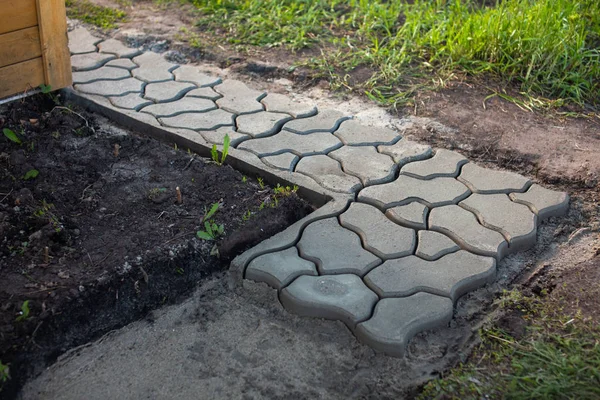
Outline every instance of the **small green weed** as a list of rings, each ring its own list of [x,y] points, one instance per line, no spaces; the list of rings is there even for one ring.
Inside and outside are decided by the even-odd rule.
[[[219,166],[223,165],[224,162],[228,154],[230,143],[230,139],[229,135],[225,135],[223,143],[223,147],[221,157],[219,157],[219,155],[216,144],[213,145],[211,151],[211,157],[214,163],[215,162]]]
[[[48,203],[43,199],[41,204],[35,211],[34,209],[33,215],[38,218],[47,219],[57,233],[62,231],[63,227],[59,220],[59,218],[55,215],[53,210],[55,209],[54,204]]]
[[[15,132],[10,129],[6,128],[4,128],[3,131],[4,136],[14,143],[19,144],[19,145],[23,143],[22,142]]]
[[[288,186],[282,186],[278,183],[276,187],[273,189],[276,196],[285,197],[287,197],[297,192],[299,188],[298,187],[297,185],[292,186],[294,187]]]
[[[242,221],[245,222],[249,220],[252,216],[252,212],[250,210],[246,210],[246,211],[242,217]]]
[[[39,171],[35,169],[30,169],[32,170],[27,171],[23,177],[22,179],[25,180],[35,179],[39,174]]]
[[[202,222],[206,230],[199,230],[196,234],[199,239],[206,240],[214,240],[220,236],[224,233],[224,226],[216,224],[212,218],[217,211],[220,207],[220,203],[213,203],[208,211],[205,207],[205,213],[202,219]]]
[[[113,29],[117,27],[117,23],[126,20],[126,13],[122,10],[96,5],[88,0],[66,0],[67,13],[67,17],[81,20],[85,22],[99,27],[105,29]]]
[[[247,178],[244,174],[244,176],[242,176],[242,183],[247,183]]]
[[[16,319],[17,322],[21,322],[26,320],[29,318],[30,314],[30,310],[29,305],[30,301],[29,300],[25,300],[22,305],[21,308],[20,314]]]
[[[4,364],[0,361],[0,384],[7,382],[10,378],[10,370],[8,365]],[[2,386],[0,385],[0,391]]]
[[[261,190],[263,190],[265,188],[265,184],[263,178],[259,177],[257,177],[257,181]]]

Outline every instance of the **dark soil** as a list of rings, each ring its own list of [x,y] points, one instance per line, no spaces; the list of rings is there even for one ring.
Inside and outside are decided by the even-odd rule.
[[[66,351],[140,318],[150,318],[148,312],[157,307],[182,300],[204,277],[226,268],[231,258],[283,229],[312,211],[312,207],[291,192],[278,193],[228,166],[219,166],[182,149],[178,150],[150,138],[138,136],[109,125],[78,109],[57,107],[54,98],[38,96],[0,106],[0,130],[7,128],[16,133],[23,143],[17,144],[0,134],[0,361],[10,367],[11,379],[0,388],[2,398],[13,398],[26,379],[35,375]],[[222,204],[212,219],[224,228],[224,234],[213,242],[197,239],[205,211],[215,203]],[[176,187],[181,189],[183,203],[177,204]],[[40,174],[25,180],[34,169]]]

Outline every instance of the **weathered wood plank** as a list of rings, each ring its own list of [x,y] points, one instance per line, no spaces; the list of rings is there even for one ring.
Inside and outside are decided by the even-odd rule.
[[[8,97],[8,96],[37,88],[40,85],[44,83],[44,67],[42,58],[38,56],[38,58],[0,68],[0,98]]]
[[[37,0],[40,37],[46,84],[51,86],[54,90],[71,85],[72,81],[70,54],[68,47],[67,26],[65,4],[65,0]]]
[[[0,34],[14,31],[38,25],[38,16],[36,6],[36,0],[0,0]]]
[[[40,41],[39,30],[37,26],[0,35],[0,68],[8,65],[17,63],[42,56]]]

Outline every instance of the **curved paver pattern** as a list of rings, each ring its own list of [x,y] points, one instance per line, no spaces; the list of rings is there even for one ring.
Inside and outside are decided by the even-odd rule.
[[[280,94],[270,94],[250,88],[240,81],[221,79],[202,73],[197,66],[176,64],[153,52],[141,53],[111,39],[102,41],[81,27],[69,33],[76,94],[99,105],[98,110],[120,111],[129,119],[162,131],[163,135],[208,150],[229,134],[232,147],[229,158],[249,167],[254,174],[261,171],[334,199],[312,214],[233,260],[231,269],[234,276],[267,283],[279,291],[281,301],[288,310],[302,315],[337,319],[347,324],[361,341],[388,354],[401,356],[408,341],[418,331],[446,325],[452,316],[452,305],[461,295],[494,280],[496,263],[507,253],[534,245],[538,223],[545,218],[563,215],[568,210],[569,195],[549,190],[516,173],[486,169],[469,162],[461,154],[442,149],[433,151],[430,146],[407,140],[393,130],[365,126],[336,110],[321,110],[313,104],[300,103]]]

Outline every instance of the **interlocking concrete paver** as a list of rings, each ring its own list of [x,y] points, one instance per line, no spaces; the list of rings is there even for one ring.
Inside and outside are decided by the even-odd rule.
[[[116,57],[110,54],[90,53],[84,54],[79,54],[71,56],[71,63],[73,71],[87,71],[95,69],[105,65],[108,61],[112,60]]]
[[[474,214],[456,205],[450,205],[432,209],[430,212],[428,221],[430,230],[438,231],[449,236],[463,248],[478,254],[494,257],[501,259],[505,254],[508,246],[506,241],[500,233],[480,225]]]
[[[469,187],[474,193],[483,193],[488,194],[501,193],[520,192],[525,190],[531,182],[529,179],[513,172],[505,171],[493,170],[485,168],[469,163],[463,167],[460,175],[458,179]]]
[[[158,118],[161,117],[169,117],[188,112],[204,112],[216,109],[216,105],[213,101],[206,99],[185,97],[180,100],[166,103],[153,104],[141,110],[143,112],[148,113]],[[149,84],[146,88],[146,92],[148,92],[148,86],[152,85],[154,84]]]
[[[428,261],[412,255],[407,257],[385,261],[382,265],[375,268],[364,277],[365,283],[381,297],[405,297],[421,291],[447,297],[454,302],[464,294],[490,283],[495,279],[496,267],[496,262],[494,258],[477,255],[463,250],[449,254],[435,261]]]
[[[162,55],[151,52],[146,52],[139,56],[133,58],[133,62],[137,64],[140,67],[132,71],[133,76],[148,83],[170,81],[174,79],[172,72],[179,65],[168,62]]]
[[[92,35],[91,35],[89,31],[82,27],[80,27],[68,32],[68,44],[71,55],[72,54],[92,53],[97,51],[96,44],[103,40]]]
[[[418,232],[418,247],[415,255],[429,261],[433,261],[447,254],[460,250],[460,246],[459,246],[447,236],[435,231],[422,230]]]
[[[322,155],[314,155],[316,156],[304,157],[297,164],[295,171],[310,177],[325,188],[335,192],[344,193],[352,193],[361,188],[362,185],[359,179],[343,172],[339,163],[328,156]]]
[[[390,181],[394,179],[396,166],[390,157],[379,153],[371,146],[363,146],[355,147],[345,146],[329,153],[330,157],[340,162],[343,170],[347,173],[358,177],[365,186],[373,185]]]
[[[267,165],[275,168],[292,171],[295,164],[299,157],[291,153],[287,152],[282,154],[278,155],[264,157],[260,159]]]
[[[387,218],[381,211],[374,207],[366,204],[353,202],[346,212],[340,215],[339,219],[342,226],[355,232],[361,237],[364,247],[379,257],[383,259],[397,258],[413,254],[416,244],[416,235],[415,230],[398,225]]]
[[[194,89],[186,94],[186,97],[193,97],[204,98],[212,100],[216,100],[222,97],[223,96],[219,94],[209,87],[204,87],[200,88]]]
[[[402,357],[409,341],[413,336],[422,331],[443,326],[449,323],[453,315],[453,305],[450,299],[443,297],[421,292],[408,297],[400,298],[389,298],[381,299],[375,307],[373,316],[368,320],[357,325],[355,332],[358,339],[362,342],[377,350],[393,356]]]
[[[210,76],[201,72],[197,66],[183,65],[172,72],[174,76],[176,81],[192,83],[199,87],[211,87],[218,84],[222,82],[221,78]]]
[[[386,144],[398,139],[399,133],[390,129],[381,127],[372,127],[361,124],[355,120],[347,120],[342,122],[339,128],[335,131],[335,135],[346,145],[369,145],[373,146]]]
[[[120,58],[132,58],[141,54],[142,52],[140,49],[127,47],[121,42],[115,39],[109,39],[102,42],[97,45],[100,53],[104,53],[113,54]]]
[[[474,213],[481,224],[488,228],[496,230],[503,234],[509,244],[510,251],[514,252],[526,249],[531,247],[536,243],[537,223],[537,216],[525,205],[512,202],[506,194],[482,194],[474,193],[468,198],[462,201],[459,205]]]
[[[145,93],[144,97],[155,102],[159,103],[172,102],[181,99],[186,93],[194,88],[194,84],[172,81],[164,81],[166,82],[150,83],[145,86]]]
[[[315,264],[299,257],[297,249],[294,246],[288,249],[260,256],[251,261],[246,270],[244,278],[260,282],[264,282],[276,289],[280,289],[286,286],[300,275],[309,275],[314,276],[318,275]]]
[[[423,179],[429,179],[437,177],[455,177],[459,175],[460,167],[468,162],[466,158],[460,154],[455,152],[443,149],[437,149],[433,157],[428,159],[409,163],[402,167],[401,174],[404,174]]]
[[[264,111],[263,105],[259,101],[267,94],[264,92],[255,90],[250,88],[241,81],[233,80],[227,80],[222,83],[214,87],[215,91],[224,96],[217,100],[217,104],[220,108],[238,115]]]
[[[344,120],[351,118],[346,116],[341,112],[329,109],[324,110],[319,110],[318,114],[307,118],[301,118],[291,121],[284,125],[283,129],[294,133],[303,134],[308,134],[318,132],[334,132]]]
[[[144,83],[134,78],[128,78],[123,80],[113,81],[97,81],[92,83],[82,84],[75,84],[74,88],[79,91],[90,94],[106,96],[121,96],[132,93],[140,93],[143,91]]]
[[[218,109],[202,113],[185,113],[174,117],[160,118],[160,122],[167,126],[177,128],[182,128],[194,130],[214,130],[226,126],[234,126],[234,115],[220,109]]]
[[[401,167],[410,162],[428,159],[432,154],[432,150],[430,146],[421,144],[409,140],[403,139],[392,145],[379,145],[377,148],[380,153],[388,155],[393,158],[394,162]]]
[[[407,204],[387,209],[385,213],[387,217],[398,224],[416,229],[426,229],[427,223],[427,216],[429,211],[428,207],[416,201],[414,201]]]
[[[418,200],[431,207],[436,207],[444,205],[455,204],[467,197],[470,193],[467,187],[453,178],[445,177],[434,178],[430,180],[424,180],[405,175],[400,175],[394,182],[365,188],[358,194],[358,200],[372,204],[380,208],[387,208],[399,205],[407,204],[413,201]]]
[[[295,101],[285,95],[274,93],[270,93],[261,100],[267,111],[287,113],[295,118],[304,118],[317,114],[317,107],[313,104],[303,103]]]
[[[354,274],[362,276],[373,268],[382,263],[380,259],[362,248],[359,236],[351,231],[340,226],[336,218],[329,218],[314,222],[306,227],[297,246],[302,257],[314,262],[317,266],[319,273],[323,275],[342,274]]]
[[[121,68],[107,67],[106,66],[100,68],[88,71],[76,72],[72,72],[73,83],[89,83],[101,80],[118,80],[127,78],[132,76],[127,70]]]
[[[510,197],[514,202],[526,205],[535,213],[536,213],[541,221],[551,217],[564,215],[567,211],[569,204],[569,197],[567,193],[554,191],[545,188],[537,184],[533,184],[525,193],[511,193]]]
[[[369,318],[375,304],[378,300],[377,295],[367,288],[359,277],[350,274],[331,276],[300,276],[281,292],[280,300],[287,310],[299,315],[338,320],[343,322],[352,329],[356,324]]]
[[[108,97],[109,101],[116,107],[130,110],[134,110],[138,111],[142,108],[153,103],[150,101],[141,97],[141,93],[132,93],[124,96]]]
[[[232,126],[227,126],[225,127],[218,128],[215,130],[206,130],[200,132],[201,136],[210,143],[221,145],[225,142],[224,141],[225,135],[228,135],[230,139],[230,146],[235,146],[241,142],[250,138],[248,135],[242,134],[238,132],[234,131]]]
[[[292,152],[300,156],[307,155],[325,154],[342,146],[341,142],[336,137],[329,133],[325,132],[320,132],[314,133],[309,136],[301,135],[286,131],[281,131],[280,133],[268,137],[255,139],[242,144],[240,148],[250,151],[260,156],[273,155],[287,151]]]
[[[105,64],[105,66],[109,67],[108,66],[117,68],[121,68],[129,70],[129,71],[140,67],[136,64],[130,59],[114,59]]]
[[[284,113],[264,112],[256,112],[258,113],[240,115],[236,118],[236,122],[239,132],[247,134],[255,138],[265,137],[277,133],[286,122],[293,118],[289,115]]]

